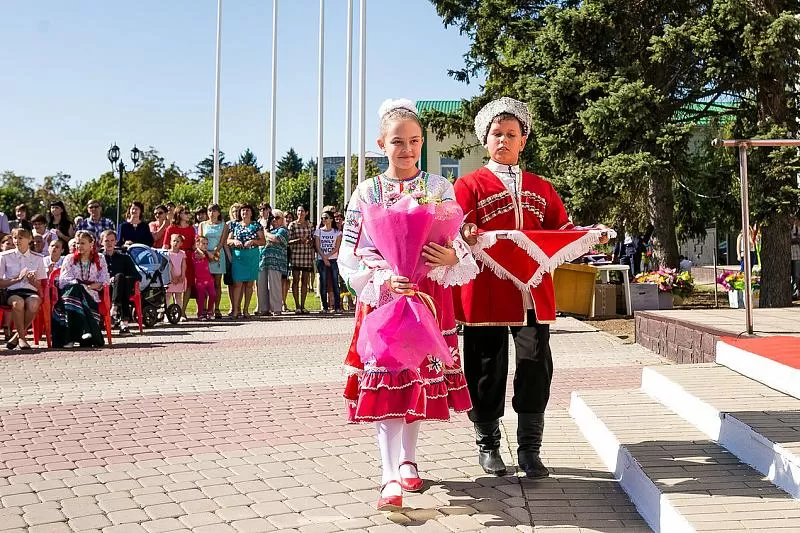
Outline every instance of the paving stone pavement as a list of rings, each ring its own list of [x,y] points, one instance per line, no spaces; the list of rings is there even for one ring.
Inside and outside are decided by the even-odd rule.
[[[649,531],[631,503],[607,472],[566,412],[570,391],[633,388],[639,385],[642,366],[664,364],[662,359],[636,345],[626,345],[573,319],[561,319],[551,332],[555,374],[542,454],[554,476],[535,483],[516,476],[487,477],[476,464],[474,436],[465,416],[422,426],[417,457],[426,485],[422,493],[405,495],[403,512],[387,514],[374,510],[380,473],[373,425],[347,425],[343,413],[341,362],[351,339],[352,317],[309,316],[266,321],[191,323],[145,330],[145,334],[114,340],[114,347],[86,352],[77,350],[18,352],[0,357],[0,532],[58,533],[67,532],[140,533],[172,532],[231,533],[274,531],[322,532],[333,531],[451,531],[622,532]],[[509,399],[503,423],[505,460],[513,464],[516,420]]]

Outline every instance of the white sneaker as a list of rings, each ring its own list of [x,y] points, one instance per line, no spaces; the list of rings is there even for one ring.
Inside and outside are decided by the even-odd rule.
[[[92,334],[87,332],[87,333],[82,334],[81,338],[84,340],[87,340],[92,338]]]

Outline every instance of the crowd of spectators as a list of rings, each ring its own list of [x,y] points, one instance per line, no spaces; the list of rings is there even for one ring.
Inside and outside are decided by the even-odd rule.
[[[186,309],[191,298],[197,299],[197,315],[191,318],[203,321],[227,318],[249,320],[253,296],[257,298],[254,316],[279,316],[288,312],[287,297],[291,286],[295,314],[309,314],[306,301],[317,271],[322,313],[343,313],[343,300],[353,304],[338,273],[337,256],[341,244],[343,216],[334,206],[324,206],[321,220],[314,225],[305,206],[283,211],[264,203],[258,206],[236,203],[230,207],[226,221],[220,204],[191,208],[169,202],[156,206],[149,221],[143,203],[135,201],[129,205],[119,226],[104,216],[102,203],[93,199],[86,204],[86,213],[71,219],[63,202],[51,201],[46,213],[31,213],[26,204],[16,206],[13,220],[0,211],[0,304],[7,349],[30,349],[28,333],[41,305],[48,278],[56,285],[59,297],[52,305],[51,327],[53,346],[103,346],[101,303],[104,286],[109,286],[111,316],[120,334],[129,333],[132,316],[131,294],[140,275],[127,250],[133,244],[159,249],[167,260],[170,273],[167,294],[181,309],[181,320],[188,320]],[[222,309],[223,284],[227,286],[230,304],[227,310]]]

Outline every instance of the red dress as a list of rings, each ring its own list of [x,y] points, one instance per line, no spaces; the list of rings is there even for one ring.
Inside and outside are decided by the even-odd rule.
[[[163,249],[170,249],[171,236],[174,234],[181,234],[184,238],[181,249],[185,251],[187,259],[186,264],[186,269],[185,284],[186,290],[190,291],[192,297],[196,297],[196,293],[194,290],[194,264],[189,258],[194,248],[196,234],[193,226],[182,227],[172,224],[170,224],[165,231],[163,242]]]
[[[453,366],[446,366],[436,359],[427,358],[418,369],[406,369],[395,372],[364,366],[356,349],[359,332],[364,318],[374,308],[361,302],[357,304],[355,331],[345,361],[345,365],[348,376],[344,394],[347,401],[347,414],[349,422],[371,422],[392,418],[404,418],[409,423],[419,420],[449,420],[449,409],[458,412],[467,412],[472,406],[461,364],[456,325],[452,311],[451,291],[432,282],[426,284],[423,280],[419,289],[432,296],[437,308],[437,316],[443,317],[442,301],[450,308],[450,322],[445,324],[440,321],[443,336],[449,347],[454,362]]]
[[[409,180],[391,180],[382,176],[363,182],[353,194],[348,207],[343,237],[338,260],[340,270],[351,288],[358,285],[359,297],[354,334],[345,361],[345,371],[348,377],[344,393],[349,421],[361,423],[401,417],[409,423],[419,420],[449,420],[451,410],[458,412],[469,411],[472,406],[462,368],[453,305],[452,289],[448,285],[465,282],[477,273],[477,267],[466,244],[459,239],[454,245],[461,262],[437,282],[427,277],[419,282],[419,290],[431,296],[435,305],[442,335],[449,347],[454,364],[451,368],[429,355],[419,367],[392,371],[369,364],[363,365],[357,350],[357,342],[364,317],[378,305],[386,303],[393,297],[383,286],[388,267],[374,248],[369,237],[361,228],[360,202],[377,203],[392,193],[424,186],[428,194],[444,200],[454,199],[452,185],[444,178],[423,173]]]

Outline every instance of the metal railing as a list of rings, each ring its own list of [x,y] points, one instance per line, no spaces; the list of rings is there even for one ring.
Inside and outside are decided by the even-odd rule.
[[[745,287],[744,295],[745,301],[746,329],[748,335],[753,334],[753,314],[752,295],[750,246],[751,242],[750,233],[748,181],[747,160],[749,147],[768,147],[791,146],[800,147],[800,140],[790,139],[740,139],[728,140],[716,139],[711,142],[714,147],[734,147],[739,149],[739,160],[742,220]]]

